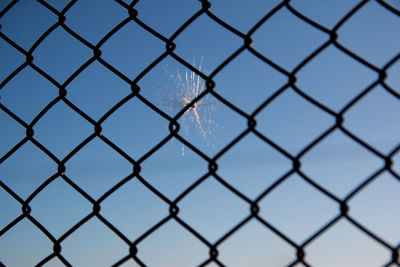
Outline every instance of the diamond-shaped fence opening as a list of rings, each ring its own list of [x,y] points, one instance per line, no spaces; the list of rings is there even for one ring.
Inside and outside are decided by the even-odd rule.
[[[58,178],[52,182],[37,195],[30,203],[32,210],[31,215],[47,229],[50,233],[56,237],[60,237],[69,229],[77,223],[91,211],[91,204],[72,187],[60,178]],[[52,202],[47,200],[52,199]]]
[[[400,44],[400,40],[394,36],[396,31],[400,26],[400,22],[397,15],[386,11],[388,10],[377,2],[379,1],[370,1],[361,9],[347,22],[343,26],[338,32],[339,36],[339,41],[346,47],[356,54],[360,56],[365,60],[380,67],[385,65],[392,58],[398,54],[398,48]],[[369,24],[364,19],[368,17]]]
[[[158,230],[138,244],[138,257],[149,266],[161,266],[165,264],[175,264],[178,266],[195,266],[206,257],[208,256],[209,251],[207,247],[187,230],[177,223],[173,221],[168,221]],[[170,243],[171,238],[175,241]]]
[[[331,29],[347,14],[349,10],[355,7],[360,1],[356,0],[334,0],[318,1],[319,0],[302,1],[296,0],[291,2],[291,4],[295,9],[308,18],[327,28]]]
[[[263,55],[276,63],[286,69],[292,69],[300,63],[301,61],[329,39],[329,35],[321,31],[320,31],[292,14],[290,11],[283,7],[262,25],[257,30],[254,35],[254,48]],[[302,38],[298,33],[303,32]]]
[[[292,164],[289,159],[275,149],[253,134],[249,134],[238,142],[238,143],[220,158],[219,163],[219,168],[217,172],[224,180],[251,199],[255,199],[268,187],[274,184],[278,179],[280,177],[292,169]],[[235,165],[234,162],[238,160],[242,162],[240,165]],[[244,153],[249,155],[245,158],[241,157]],[[247,174],[251,171],[251,175]]]
[[[36,0],[0,2],[0,266],[340,266],[400,266],[400,237],[398,207],[400,191],[400,33],[400,5],[394,0],[309,1],[301,0],[248,1],[180,0],[168,1],[122,0],[93,2],[88,0],[58,1]]]
[[[162,55],[165,50],[165,44],[164,42],[141,27],[133,21],[129,21],[125,24],[109,37],[101,47],[102,53],[102,58],[120,72],[132,79],[136,78],[145,68]],[[125,40],[124,42],[120,42],[120,40]]]
[[[240,0],[235,0],[230,2],[229,9],[227,9],[225,4],[221,1],[216,1],[212,3],[212,12],[222,20],[231,26],[240,31],[244,33],[248,31],[261,19],[269,12],[277,6],[282,1],[278,0],[265,1],[251,0],[247,1],[246,5],[243,5]],[[240,17],[240,19],[236,18]]]
[[[25,56],[18,52],[20,51],[15,50],[12,46],[2,39],[0,39],[0,55],[2,59],[3,64],[0,65],[1,66],[0,73],[0,78],[2,81],[16,69],[25,62]]]
[[[335,266],[340,265],[342,261],[349,262],[356,262],[361,266],[380,266],[385,264],[385,260],[392,255],[379,244],[379,243],[372,240],[366,235],[354,226],[344,220],[343,220],[332,226],[330,231],[320,237],[310,244],[309,249],[308,264],[312,266]],[[370,253],[365,253],[367,251]]]
[[[33,53],[34,63],[36,65],[59,83],[63,83],[65,81],[79,68],[86,62],[89,60],[92,55],[91,51],[83,44],[69,33],[60,27],[59,27],[50,32],[35,50]]]
[[[200,156],[191,150],[186,148],[180,143],[175,140],[168,142],[154,153],[150,158],[143,162],[141,174],[148,182],[167,197],[172,200],[176,198],[184,191],[199,179],[207,173],[207,164],[202,160]],[[171,183],[175,184],[172,188]],[[181,156],[183,152],[185,156]]]
[[[39,262],[51,252],[52,248],[52,242],[29,220],[26,218],[20,221],[16,224],[8,231],[4,235],[0,241],[1,254],[2,260],[6,266],[12,266],[25,265],[29,266],[33,262]],[[16,245],[19,249],[14,249]],[[21,255],[25,255],[22,258]]]
[[[56,156],[60,158],[64,157],[82,142],[91,134],[92,128],[90,124],[84,119],[62,102],[58,102],[44,114],[44,116],[40,118],[34,128],[37,132],[34,137],[52,152]]]
[[[214,69],[226,58],[242,46],[243,42],[240,37],[227,30],[223,27],[204,14],[202,14],[181,33],[175,40],[176,45],[176,49],[174,52],[188,62],[191,62],[195,58],[199,58],[204,57],[205,65],[206,69]]]
[[[257,60],[254,55],[247,51],[244,51],[240,54],[217,75],[215,79],[217,86],[214,90],[237,107],[248,113],[251,113],[269,97],[270,97],[287,82],[287,77],[275,69],[261,61]],[[250,72],[247,70],[250,63],[252,67]],[[238,73],[238,75],[232,76],[232,73]]]
[[[360,63],[351,59],[345,54],[334,46],[329,46],[299,71],[297,75],[297,79],[296,86],[309,96],[337,112],[350,101],[365,89],[365,87],[375,81],[377,77],[376,73]],[[335,57],[335,64],[332,64],[331,59]],[[314,75],[318,71],[318,76]]]
[[[82,188],[89,195],[96,199],[107,192],[110,188],[117,184],[131,173],[132,169],[131,164],[125,160],[122,156],[101,140],[98,138],[94,138],[81,149],[71,158],[65,163],[67,170],[65,175],[78,186]]]
[[[137,9],[140,14],[140,20],[153,29],[165,36],[169,36],[171,35],[196,12],[198,11],[201,6],[200,2],[193,2],[182,0],[172,0],[168,1],[158,0],[152,1],[140,1],[135,4],[135,9]],[[173,21],[170,17],[174,17]],[[169,23],[165,23],[166,20]]]
[[[400,237],[398,232],[395,229],[400,215],[395,208],[390,207],[390,203],[400,201],[400,195],[398,194],[399,188],[398,180],[396,180],[392,175],[384,173],[370,184],[359,194],[351,200],[352,209],[350,214],[361,223],[373,231],[386,241],[394,246],[396,246]],[[384,227],[379,227],[384,224]]]
[[[150,229],[160,221],[169,215],[167,203],[154,194],[137,180],[132,180],[127,183],[114,192],[103,201],[101,214],[106,218],[125,235],[131,240],[134,241],[138,239],[142,234]]]
[[[129,246],[125,243],[120,241],[119,237],[113,233],[113,231],[106,226],[103,222],[96,218],[92,218],[84,224],[65,239],[62,254],[69,262],[73,266],[83,266],[93,264],[101,264],[107,266],[111,265],[120,258],[129,252]],[[105,255],[102,262],[99,261],[98,257],[99,253]],[[80,253],[82,249],[86,250],[84,254]],[[80,246],[76,246],[76,242],[80,244]]]
[[[366,179],[369,175],[383,166],[384,161],[374,156],[374,154],[366,150],[361,146],[347,137],[339,131],[335,131],[318,144],[303,157],[302,164],[302,169],[303,173],[311,178],[321,186],[332,193],[340,197],[345,197],[353,188]]]
[[[31,68],[25,68],[16,76],[2,88],[2,95],[3,99],[2,104],[12,111],[25,122],[30,123],[48,104],[50,102],[58,96],[58,89],[51,83]]]
[[[270,266],[284,266],[290,263],[295,253],[295,249],[284,240],[265,227],[264,225],[259,222],[252,220],[233,235],[229,237],[226,241],[222,243],[219,249],[221,261],[222,261],[228,266],[244,266],[248,265],[257,266],[261,266],[265,265]],[[233,256],[239,251],[241,251],[241,256],[238,260]],[[243,250],[244,247],[250,248]]]
[[[346,120],[344,124],[348,129],[356,134],[366,142],[370,144],[377,149],[386,153],[390,153],[399,144],[398,137],[400,134],[400,124],[397,119],[397,114],[400,114],[400,107],[398,104],[398,100],[380,86],[378,86],[358,102],[345,114]],[[371,121],[376,122],[371,125]]]
[[[279,95],[272,103],[268,105],[257,115],[258,127],[259,131],[287,151],[294,154],[300,151],[314,139],[334,125],[334,118],[328,113],[309,102],[288,88],[288,90]]]
[[[28,141],[28,142],[19,147],[17,151],[7,158],[0,167],[0,173],[2,182],[13,189],[14,192],[24,199],[28,198],[34,191],[50,177],[54,175],[57,171],[57,165],[44,153],[35,145]]]
[[[327,198],[317,190],[313,188],[305,182],[297,175],[292,175],[278,187],[268,195],[259,203],[260,209],[260,217],[271,224],[285,235],[289,237],[295,242],[300,243],[307,239],[311,235],[316,232],[330,220],[338,214],[338,211],[336,203]],[[280,203],[280,209],[275,209],[276,203]],[[294,195],[288,199],[287,195]]]
[[[39,39],[41,35],[45,33],[57,20],[57,16],[37,1],[31,0],[25,1],[14,1],[9,4],[14,4],[12,9],[6,11],[6,13],[2,14],[1,22],[2,28],[3,26],[2,32],[23,48],[27,50]],[[22,16],[25,21],[19,21]]]
[[[66,14],[67,18],[66,25],[69,27],[86,40],[94,44],[100,41],[103,37],[123,20],[127,17],[126,9],[118,5],[116,5],[111,1],[100,1],[95,5],[89,0],[82,0],[77,2],[70,8]],[[82,14],[84,11],[86,14],[84,19],[79,18]],[[92,12],[87,12],[88,9]]]
[[[92,118],[97,120],[107,113],[109,109],[118,103],[122,99],[131,93],[130,86],[128,84],[98,62],[95,61],[81,72],[68,86],[68,92],[67,99]]]

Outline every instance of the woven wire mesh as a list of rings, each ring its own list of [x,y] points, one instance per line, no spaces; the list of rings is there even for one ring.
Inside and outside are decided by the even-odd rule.
[[[380,6],[387,14],[400,20],[400,11],[385,1],[360,1],[346,12],[332,28],[328,28],[297,10],[291,1],[280,1],[246,32],[238,30],[213,13],[212,2],[204,0],[192,3],[198,9],[168,37],[143,22],[136,7],[140,1],[127,2],[116,0],[114,4],[126,9],[126,17],[96,43],[91,42],[68,26],[69,10],[80,1],[71,1],[60,10],[43,0],[36,1],[40,5],[59,18],[26,50],[1,30],[0,37],[8,46],[27,59],[1,80],[0,89],[18,77],[23,70],[29,68],[48,81],[58,90],[58,95],[28,122],[19,117],[6,103],[5,99],[0,100],[1,112],[24,128],[27,134],[0,157],[0,164],[6,166],[10,158],[26,144],[31,143],[53,161],[57,167],[49,177],[25,198],[16,193],[11,184],[7,183],[5,177],[0,177],[0,185],[3,191],[18,202],[23,212],[0,229],[0,238],[6,240],[7,233],[23,221],[28,221],[53,244],[53,251],[39,261],[31,264],[43,265],[56,260],[67,266],[73,265],[73,260],[63,254],[63,245],[73,234],[96,218],[128,247],[124,256],[114,263],[115,267],[132,260],[140,266],[150,265],[140,255],[140,244],[163,228],[168,222],[173,221],[199,241],[209,251],[209,255],[196,264],[202,266],[210,265],[226,266],[225,262],[221,260],[219,248],[250,222],[257,221],[294,250],[292,258],[285,259],[288,266],[313,266],[308,260],[307,249],[311,244],[331,231],[338,222],[346,221],[368,238],[381,246],[389,255],[382,266],[400,266],[399,248],[400,240],[395,244],[391,243],[350,214],[349,202],[372,183],[381,178],[383,174],[389,174],[396,182],[400,182],[400,175],[394,168],[395,157],[400,153],[400,138],[388,153],[383,153],[373,145],[344,126],[347,113],[380,85],[400,106],[400,93],[387,82],[388,70],[400,61],[400,49],[380,68],[338,41],[338,31],[366,6],[372,2]],[[382,166],[368,175],[344,197],[339,197],[320,184],[302,170],[302,159],[328,137],[338,131],[383,162]],[[272,224],[267,217],[260,215],[260,203],[296,173],[301,179],[336,205],[337,213],[320,227],[308,235],[304,241],[297,242],[277,225]],[[335,47],[348,57],[376,74],[376,78],[355,96],[347,101],[342,109],[335,111],[306,93],[297,83],[296,74],[331,47]],[[310,142],[302,144],[299,153],[290,153],[257,127],[260,122],[257,116],[275,102],[279,96],[289,90],[330,116],[335,122]],[[232,185],[218,172],[219,160],[249,134],[255,135],[261,142],[269,145],[291,162],[292,167],[282,175],[278,177],[255,198],[251,198]],[[180,217],[180,203],[208,180],[213,180],[247,205],[249,210],[246,216],[214,241],[208,240],[201,231]],[[304,57],[292,70],[288,70],[253,47],[253,35],[283,10],[330,38]],[[271,67],[284,76],[287,81],[279,88],[274,88],[274,93],[248,113],[229,101],[215,89],[219,85],[215,80],[221,72],[245,51],[255,56],[258,61]],[[211,158],[183,135],[179,119],[206,96],[212,96],[223,106],[247,121],[247,126]],[[168,134],[144,154],[134,158],[102,133],[104,126],[112,115],[133,99],[145,105],[167,122]],[[102,214],[102,204],[132,180],[137,180],[143,187],[165,203],[168,214],[156,223],[147,225],[147,230],[132,240]],[[143,164],[172,140],[177,140],[189,150],[198,155],[208,166],[207,170],[175,198],[169,198],[150,183],[142,173]],[[69,177],[67,164],[94,139],[98,139],[115,152],[122,156],[132,169],[131,174],[116,183],[97,199],[93,197]],[[146,98],[144,92],[149,88],[140,88],[138,83],[166,58],[170,58],[199,76],[205,82],[205,89],[185,106],[174,117],[168,114],[153,101]],[[209,73],[205,73],[173,51],[180,45],[175,40],[202,16],[206,16],[230,34],[239,38],[244,43]],[[68,100],[69,85],[96,61],[131,88],[131,92],[123,97],[99,119],[95,119]],[[110,39],[124,28],[129,22],[133,22],[143,30],[165,44],[165,50],[133,79],[126,76],[115,66],[102,57],[102,48]],[[51,184],[61,179],[90,203],[93,210],[58,237],[32,214],[31,202],[45,191]],[[34,138],[38,131],[35,127],[58,102],[64,102],[72,112],[85,120],[93,129],[90,135],[85,138],[64,157],[57,157],[53,150]],[[61,30],[88,48],[92,53],[87,61],[78,67],[62,84],[36,64],[33,54],[57,30]],[[25,3],[13,0],[0,11],[0,18],[10,13],[19,5]],[[393,202],[391,208],[398,211],[398,203]],[[279,202],[274,208],[280,209]],[[1,131],[8,131],[2,127]]]

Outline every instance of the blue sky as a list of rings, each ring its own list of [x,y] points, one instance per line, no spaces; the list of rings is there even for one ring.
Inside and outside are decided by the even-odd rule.
[[[379,83],[349,110],[344,107],[380,77],[377,72],[355,60],[332,44],[297,71],[297,66],[330,38],[329,34],[317,29],[294,15],[284,6],[252,34],[252,48],[288,72],[296,71],[296,87],[335,114],[343,111],[344,127],[386,157],[399,145],[400,127],[400,60],[393,63],[386,71],[385,83],[392,89],[392,94]],[[58,88],[28,65],[7,83],[1,82],[25,61],[24,55],[0,37],[0,105],[0,180],[24,200],[39,186],[57,172],[57,164],[29,140],[8,158],[5,154],[26,136],[25,128],[3,111],[6,107],[28,125],[45,106],[58,96]],[[299,174],[294,173],[259,202],[259,216],[299,245],[340,213],[339,205],[306,182]],[[384,161],[337,129],[301,157],[301,172],[339,199],[345,199],[352,190],[385,165]],[[289,87],[255,115],[256,130],[294,157],[316,138],[336,124],[335,117],[304,98]],[[292,160],[251,132],[216,160],[219,176],[252,201],[292,168]],[[374,1],[369,1],[348,20],[336,30],[338,43],[380,70],[400,52],[400,17]],[[250,214],[250,205],[210,176],[179,202],[179,217],[212,244]],[[213,77],[216,92],[249,116],[288,81],[288,77],[258,58],[249,50],[245,50]],[[392,156],[394,176],[386,171],[348,201],[350,215],[392,247],[399,246],[400,240],[398,204],[400,200],[400,151]],[[312,266],[381,266],[390,261],[391,252],[343,218],[326,232],[305,247],[305,261]],[[136,161],[169,135],[169,122],[134,96],[102,122],[103,135]],[[169,215],[169,205],[150,191],[138,179],[134,178],[101,202],[101,214],[132,242],[154,225]],[[171,201],[208,171],[208,162],[173,137],[141,164],[141,177]],[[297,257],[295,248],[254,219],[218,246],[219,260],[227,266],[287,266]],[[132,173],[132,164],[97,136],[65,163],[67,177],[95,200],[99,199],[107,190]],[[174,40],[176,55],[208,75],[233,53],[243,45],[243,39],[227,30],[203,13]],[[181,136],[211,159],[247,128],[247,119],[211,95],[207,95],[197,110],[208,133],[204,137],[190,110],[179,119]],[[96,122],[131,91],[130,85],[99,62],[95,61],[66,85],[67,99]],[[172,219],[138,244],[138,256],[147,266],[197,266],[209,257],[209,248]],[[101,58],[131,80],[135,79],[142,71],[165,51],[165,43],[131,20],[101,45]],[[30,201],[33,217],[57,239],[92,211],[92,204],[59,176]],[[61,242],[63,256],[74,266],[109,266],[129,254],[129,247],[97,218],[93,218]],[[90,123],[60,100],[34,124],[35,139],[61,161],[95,130]],[[33,50],[34,64],[63,85],[75,71],[93,56],[93,51],[59,26]],[[66,25],[94,46],[111,30],[128,17],[127,9],[113,1],[78,0],[66,13]],[[0,236],[0,261],[7,266],[28,266],[36,264],[53,252],[53,243],[26,218]],[[56,15],[34,0],[21,0],[0,19],[1,33],[27,51],[58,19]],[[168,55],[137,82],[142,96],[173,118],[182,108],[171,96],[177,93],[176,76],[191,71]],[[137,2],[138,19],[168,39],[187,20],[202,7],[199,1],[170,0],[142,1]],[[212,14],[246,35],[258,21],[282,1],[224,1],[210,1]],[[332,30],[343,16],[360,2],[355,0],[292,0],[290,6],[328,30]],[[0,187],[1,230],[21,214],[21,204]],[[61,11],[69,1],[48,1],[56,10]],[[55,257],[46,266],[64,266]],[[400,11],[399,2],[387,0],[387,4]],[[138,266],[132,260],[123,266]],[[9,1],[0,2],[2,10]]]

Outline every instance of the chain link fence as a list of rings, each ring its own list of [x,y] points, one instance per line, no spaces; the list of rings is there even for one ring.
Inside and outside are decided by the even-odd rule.
[[[312,253],[308,251],[309,246],[325,236],[340,222],[345,221],[385,250],[388,256],[381,266],[400,266],[399,248],[400,240],[390,242],[350,213],[349,202],[384,175],[389,175],[396,183],[400,183],[400,175],[394,166],[400,153],[400,137],[390,148],[389,153],[385,153],[344,125],[347,113],[368,95],[382,87],[399,106],[400,91],[387,83],[388,71],[400,61],[400,49],[379,67],[338,41],[339,30],[369,4],[374,3],[388,15],[400,21],[400,13],[396,1],[359,1],[342,16],[332,28],[328,28],[299,11],[291,1],[280,1],[246,32],[236,29],[213,12],[213,1],[202,0],[191,4],[198,9],[168,37],[164,35],[145,23],[137,6],[141,1],[126,2],[121,0],[115,0],[114,4],[126,9],[126,17],[96,43],[89,41],[68,26],[69,12],[79,1],[70,1],[60,10],[54,7],[52,1],[36,0],[38,4],[58,18],[34,43],[29,49],[25,49],[6,33],[4,24],[0,37],[10,49],[25,57],[25,61],[7,74],[0,84],[0,92],[24,70],[29,68],[58,88],[58,95],[28,122],[19,117],[13,109],[7,106],[7,100],[4,96],[0,101],[2,116],[14,121],[25,129],[25,136],[0,156],[0,166],[6,166],[11,158],[27,144],[31,144],[47,155],[57,166],[53,174],[31,192],[26,198],[17,193],[5,175],[1,173],[0,182],[3,200],[7,196],[16,200],[22,210],[18,216],[0,226],[0,240],[18,253],[18,245],[6,235],[24,221],[28,221],[53,244],[53,249],[47,256],[31,264],[52,266],[56,262],[61,265],[72,266],[74,261],[63,253],[63,245],[75,233],[96,218],[128,247],[123,257],[114,262],[114,267],[134,262],[140,266],[152,265],[141,256],[140,245],[172,221],[199,241],[209,254],[197,266],[225,266],[229,264],[223,260],[220,248],[251,222],[256,221],[295,251],[292,256],[284,259],[288,266],[311,266],[316,265],[308,260]],[[366,176],[343,197],[339,197],[303,170],[303,158],[335,132],[340,132],[384,164]],[[278,226],[270,222],[268,216],[261,216],[262,208],[260,204],[288,180],[295,175],[337,206],[337,213],[305,238],[302,242],[298,242]],[[355,96],[348,100],[338,112],[334,110],[307,93],[298,85],[297,76],[300,71],[331,47],[338,49],[348,58],[373,72],[377,77]],[[266,110],[283,94],[290,91],[329,115],[335,122],[310,142],[299,144],[303,148],[297,153],[291,153],[258,127],[260,123],[259,114]],[[251,198],[229,182],[228,178],[219,173],[219,160],[248,135],[253,135],[290,161],[292,166],[283,174],[277,177],[255,197]],[[326,41],[304,57],[291,71],[252,46],[254,34],[284,10],[313,29],[329,37]],[[181,202],[196,191],[201,185],[211,180],[219,184],[233,196],[248,206],[248,214],[214,241],[207,239],[203,233],[180,216]],[[271,67],[286,78],[286,82],[279,88],[273,88],[274,92],[249,113],[229,101],[217,91],[219,74],[244,52],[250,53],[260,62]],[[211,157],[182,134],[180,119],[207,96],[212,96],[222,106],[247,121],[247,126]],[[154,143],[146,153],[135,158],[101,132],[112,115],[132,100],[139,101],[168,123],[168,133],[160,142]],[[141,184],[144,189],[163,201],[169,213],[155,224],[148,222],[147,228],[136,238],[132,239],[102,214],[102,204],[134,179]],[[95,198],[75,182],[68,172],[67,164],[94,139],[98,139],[109,148],[123,157],[132,169],[130,174],[110,187],[99,198]],[[170,198],[156,188],[142,172],[143,165],[153,157],[155,153],[174,140],[185,146],[186,150],[199,156],[208,165],[208,169],[176,197]],[[140,88],[139,84],[151,71],[168,57],[204,80],[205,88],[172,117],[157,103],[145,97],[146,88]],[[193,24],[205,15],[226,32],[241,39],[242,45],[220,63],[209,73],[205,73],[174,51],[180,46],[176,40]],[[90,66],[97,63],[111,71],[113,75],[131,88],[131,92],[123,97],[97,120],[74,104],[68,97],[69,85]],[[165,49],[153,62],[141,70],[139,75],[132,79],[128,77],[116,66],[102,57],[102,47],[131,21],[147,33],[165,44]],[[63,180],[74,191],[90,203],[92,210],[65,232],[58,237],[34,216],[31,203],[58,180]],[[35,138],[39,131],[35,126],[60,102],[65,103],[73,113],[86,121],[93,129],[90,135],[85,138],[64,157],[58,157],[54,151]],[[90,58],[80,66],[62,83],[36,64],[33,53],[58,30],[62,30],[91,51]],[[6,4],[0,12],[1,19],[26,2],[14,0]],[[398,204],[393,200],[388,208],[394,213],[399,213]],[[8,266],[7,255],[1,254],[0,265]],[[236,254],[242,254],[246,249],[254,250],[245,246]],[[0,132],[5,132],[13,130],[2,126]],[[280,210],[280,203],[275,203],[273,208]],[[157,257],[158,252],[155,248],[153,257]],[[206,221],[212,218],[197,218]],[[183,257],[186,252],[177,252]],[[399,120],[391,122],[399,125]],[[146,213],[148,209],[144,208],[142,212]],[[175,242],[173,236],[170,245]],[[17,256],[23,258],[24,253]],[[293,217],[293,222],[299,218]],[[376,123],[371,119],[370,124]],[[290,195],[285,198],[295,197]]]

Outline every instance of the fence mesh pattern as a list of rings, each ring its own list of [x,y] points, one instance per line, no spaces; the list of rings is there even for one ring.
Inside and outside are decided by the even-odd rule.
[[[382,266],[400,266],[399,248],[400,240],[396,243],[390,242],[350,213],[349,202],[384,174],[389,174],[396,183],[400,183],[400,173],[393,167],[400,152],[400,137],[388,153],[383,153],[368,141],[344,126],[347,113],[357,104],[379,87],[383,88],[399,106],[400,91],[387,83],[388,70],[400,61],[400,48],[383,65],[379,67],[338,41],[339,30],[371,2],[379,6],[388,15],[400,20],[400,11],[392,4],[383,0],[369,1],[360,1],[348,10],[332,28],[327,28],[295,8],[291,1],[281,1],[268,11],[246,32],[240,31],[213,12],[213,2],[208,0],[192,1],[197,10],[169,36],[163,35],[142,20],[138,0],[128,3],[122,0],[115,0],[114,4],[126,9],[126,17],[96,43],[86,39],[68,26],[69,12],[79,1],[70,1],[62,8],[56,9],[50,1],[37,0],[37,4],[58,18],[27,50],[6,33],[4,24],[0,34],[0,38],[14,52],[24,56],[26,60],[6,75],[0,84],[1,90],[29,68],[52,84],[59,94],[53,99],[28,122],[19,117],[13,109],[7,106],[6,98],[0,99],[0,108],[3,115],[17,123],[25,129],[26,135],[0,157],[0,165],[6,166],[10,158],[29,142],[46,155],[57,166],[51,175],[25,198],[16,192],[11,184],[6,182],[6,177],[0,177],[0,186],[3,193],[17,201],[22,211],[19,215],[0,227],[0,240],[6,241],[7,235],[23,221],[27,221],[52,243],[54,249],[38,262],[31,262],[40,266],[56,262],[69,266],[74,265],[73,260],[64,254],[63,245],[75,233],[95,219],[112,232],[127,248],[124,256],[113,263],[116,267],[131,262],[140,266],[151,265],[140,255],[140,245],[163,228],[167,223],[172,221],[200,242],[209,253],[202,261],[194,264],[201,266],[230,265],[221,258],[220,247],[250,223],[256,221],[293,249],[292,258],[286,258],[287,266],[313,266],[309,259],[309,246],[328,233],[340,222],[345,221],[386,251],[388,256]],[[302,170],[303,158],[334,132],[338,131],[384,164],[365,177],[345,197],[339,197],[320,184]],[[304,241],[298,242],[289,234],[284,232],[279,225],[272,224],[266,215],[262,217],[260,203],[267,198],[293,175],[297,175],[315,191],[320,193],[337,206],[337,213],[320,227],[307,235]],[[375,73],[376,78],[351,99],[337,112],[304,91],[297,83],[297,74],[311,62],[332,47],[339,50],[348,58]],[[290,161],[292,166],[287,172],[278,177],[255,198],[251,198],[230,183],[219,172],[219,160],[248,135],[253,135]],[[278,97],[289,90],[329,116],[334,122],[310,142],[302,144],[299,153],[290,152],[257,127],[260,123],[258,115],[274,103]],[[219,85],[215,78],[238,57],[245,52],[253,55],[258,61],[274,69],[287,79],[281,88],[272,88],[275,92],[249,113],[229,101],[215,89]],[[180,216],[180,203],[209,179],[219,184],[232,195],[248,206],[248,214],[228,229],[214,241],[205,237],[203,232]],[[328,37],[326,41],[305,56],[293,70],[289,70],[255,48],[253,37],[257,30],[267,24],[284,10],[292,16],[311,27],[313,31],[322,33]],[[212,96],[222,106],[247,121],[247,126],[211,157],[184,136],[179,119],[206,96]],[[167,123],[168,133],[160,142],[154,143],[146,153],[135,158],[102,133],[109,118],[131,100],[139,101]],[[145,231],[133,240],[102,214],[102,203],[116,194],[131,180],[136,180],[149,192],[165,203],[168,214],[156,223],[149,223]],[[100,198],[94,198],[69,176],[67,164],[95,138],[117,153],[131,166],[131,174],[114,184]],[[142,173],[143,165],[173,139],[184,145],[186,150],[196,154],[208,165],[208,169],[176,197],[172,199],[161,192]],[[174,116],[166,113],[157,103],[145,97],[144,92],[149,88],[140,88],[139,82],[168,57],[200,77],[206,88]],[[242,45],[222,61],[209,73],[204,73],[198,67],[175,52],[179,45],[175,40],[187,31],[190,26],[205,16],[227,33],[241,39]],[[131,88],[131,92],[123,97],[97,120],[68,99],[69,85],[93,64],[100,64],[109,70],[113,75]],[[102,57],[102,47],[132,22],[147,33],[165,44],[165,48],[152,63],[141,70],[139,75],[133,78],[128,77],[116,66]],[[91,204],[92,210],[59,237],[46,227],[45,222],[34,217],[32,204],[49,186],[62,179],[73,190]],[[60,102],[65,103],[71,112],[81,117],[94,130],[64,157],[60,158],[50,148],[35,138],[39,131],[35,126]],[[62,83],[35,63],[34,52],[59,29],[91,50],[90,58],[80,66]],[[25,1],[9,1],[0,12],[0,18],[5,17]],[[393,213],[399,212],[398,203],[392,202]],[[0,265],[7,265],[6,256],[1,256]],[[279,210],[280,206],[277,202],[274,207]],[[2,126],[1,131],[8,131]],[[198,218],[205,221],[209,218]]]

